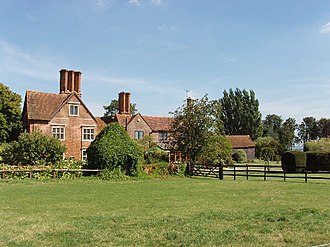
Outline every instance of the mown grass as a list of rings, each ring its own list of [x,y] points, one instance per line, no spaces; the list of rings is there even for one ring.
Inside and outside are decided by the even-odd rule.
[[[310,182],[254,181],[237,180],[197,179],[142,180],[132,181],[103,181],[105,180],[91,179],[38,181],[28,180],[0,181],[0,212],[1,246],[310,246],[330,243],[330,183],[321,181]]]

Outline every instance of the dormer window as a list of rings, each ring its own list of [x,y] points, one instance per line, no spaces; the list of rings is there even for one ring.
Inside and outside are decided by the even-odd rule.
[[[69,116],[79,116],[79,102],[78,104],[76,103],[77,104],[70,103],[69,106]]]

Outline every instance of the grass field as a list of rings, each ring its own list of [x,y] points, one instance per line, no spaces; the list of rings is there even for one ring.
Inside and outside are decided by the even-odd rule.
[[[304,182],[260,181],[204,179],[185,179],[121,181],[106,181],[90,179],[37,181],[29,180],[0,181],[0,246],[312,246],[330,243],[330,183],[321,181]]]

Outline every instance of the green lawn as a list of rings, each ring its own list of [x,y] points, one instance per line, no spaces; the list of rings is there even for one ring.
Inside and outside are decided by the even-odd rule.
[[[234,181],[228,178],[222,181],[215,179],[185,179],[122,181],[106,181],[90,179],[37,181],[33,180],[11,181],[0,180],[0,246],[310,246],[330,243],[330,181],[314,181],[306,183],[302,181],[293,182],[273,181],[248,181],[241,179]]]

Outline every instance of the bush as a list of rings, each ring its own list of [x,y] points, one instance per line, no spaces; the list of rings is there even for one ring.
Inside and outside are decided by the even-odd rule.
[[[320,140],[314,141],[309,141],[305,142],[304,147],[304,151],[317,151],[326,152],[330,152],[330,138],[321,138]]]
[[[282,169],[288,172],[303,172],[306,168],[306,153],[305,153],[301,151],[288,151],[284,153],[283,154],[281,159],[282,163]]]
[[[247,162],[247,156],[246,152],[242,149],[238,149],[232,156],[234,161],[236,161],[238,163],[242,163]]]
[[[65,145],[61,143],[58,139],[45,135],[39,132],[34,132],[30,134],[26,132],[20,135],[17,141],[12,142],[2,145],[2,149],[0,155],[3,159],[2,162],[7,164],[14,165],[40,165],[53,164],[59,160],[63,159],[63,154],[66,150]]]
[[[153,148],[146,151],[144,157],[145,158],[145,162],[148,164],[160,162],[168,162],[169,160],[169,153],[162,150],[158,148]]]
[[[119,125],[119,123],[111,123],[102,130],[101,132],[91,144],[87,150],[88,168],[97,169],[104,169],[113,170],[119,168],[127,175],[136,175],[137,169],[137,165],[138,161],[142,158],[142,152],[138,146],[128,135],[124,128]]]
[[[307,169],[310,171],[330,171],[330,152],[322,152],[308,151],[310,152],[306,152],[307,158]]]

